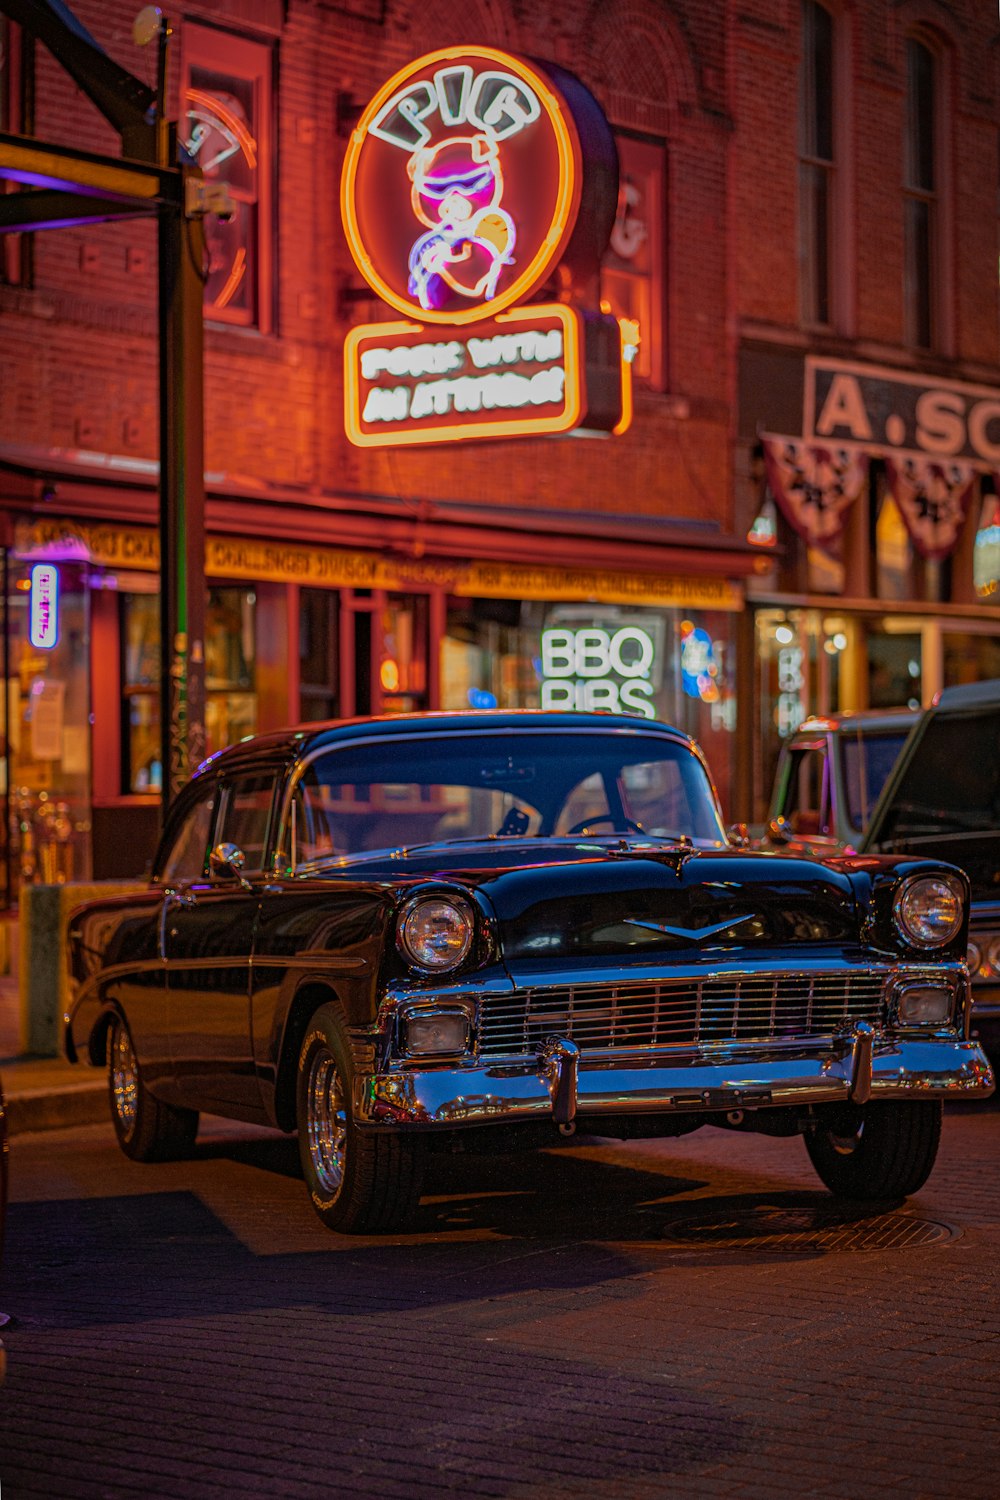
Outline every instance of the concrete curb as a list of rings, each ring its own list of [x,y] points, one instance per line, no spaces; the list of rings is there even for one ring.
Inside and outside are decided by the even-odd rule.
[[[56,1089],[47,1088],[25,1090],[8,1096],[6,1100],[8,1130],[11,1137],[24,1134],[110,1121],[106,1080],[102,1077],[89,1082]]]

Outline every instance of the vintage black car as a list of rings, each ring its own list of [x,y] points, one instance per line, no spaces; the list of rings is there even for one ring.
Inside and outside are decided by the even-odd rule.
[[[707,767],[692,740],[664,724],[603,714],[498,712],[415,716],[314,726],[251,738],[208,760],[174,804],[146,893],[94,901],[73,915],[69,944],[74,995],[67,1018],[67,1055],[108,1067],[111,1113],[121,1148],[135,1160],[183,1155],[193,1146],[200,1110],[297,1132],[307,1189],[323,1222],[343,1232],[399,1227],[417,1203],[426,1151],[468,1142],[480,1147],[553,1144],[579,1130],[603,1136],[681,1135],[707,1123],[803,1138],[820,1178],[834,1193],[882,1200],[918,1190],[936,1159],[944,1097],[989,1095],[993,1072],[967,1031],[966,876],[938,860],[838,857],[823,861],[735,849],[728,841]]]

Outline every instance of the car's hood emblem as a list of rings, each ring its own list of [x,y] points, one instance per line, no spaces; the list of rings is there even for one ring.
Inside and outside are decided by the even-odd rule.
[[[659,922],[635,919],[625,919],[625,925],[631,925],[668,935],[700,943],[713,936],[752,920],[752,915],[746,915],[705,927],[695,928],[685,928]]]

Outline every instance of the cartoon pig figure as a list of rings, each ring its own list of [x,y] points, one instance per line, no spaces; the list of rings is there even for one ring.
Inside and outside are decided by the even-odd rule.
[[[511,262],[516,230],[511,218],[499,205],[504,185],[496,142],[485,134],[463,137],[453,137],[415,151],[407,166],[412,183],[411,199],[415,215],[429,229],[415,241],[409,256],[409,292],[418,298],[422,307],[431,311],[443,307],[452,293],[477,301],[493,298],[502,269]]]

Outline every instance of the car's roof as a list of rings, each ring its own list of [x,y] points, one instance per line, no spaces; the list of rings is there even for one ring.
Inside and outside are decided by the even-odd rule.
[[[547,710],[471,710],[360,717],[303,724],[247,737],[206,759],[195,774],[216,773],[244,762],[291,761],[317,748],[369,738],[374,732],[380,737],[404,737],[432,732],[458,735],[486,731],[546,730],[552,732],[583,730],[636,733],[654,732],[691,745],[691,737],[663,722],[627,715]]]
[[[875,732],[899,729],[909,730],[919,715],[919,708],[902,708],[844,711],[818,716],[810,716],[801,722],[794,734],[844,732]]]
[[[991,679],[983,681],[946,688],[942,690],[935,700],[934,707],[937,711],[954,709],[958,710],[987,704],[1000,703],[1000,679]]]

